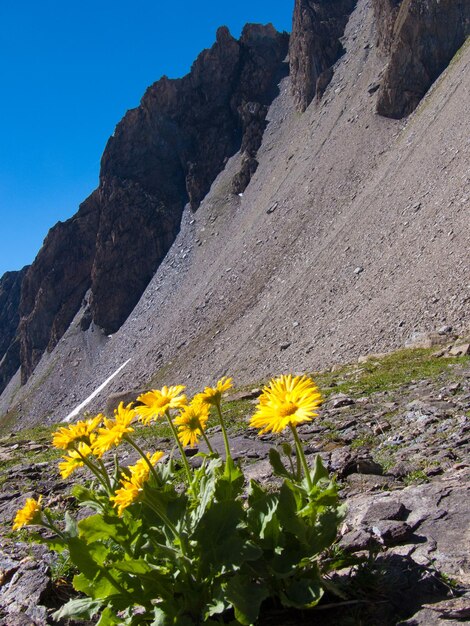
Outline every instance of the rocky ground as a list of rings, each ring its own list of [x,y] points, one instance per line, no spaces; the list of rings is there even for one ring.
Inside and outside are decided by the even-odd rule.
[[[337,476],[349,508],[335,552],[342,555],[345,564],[332,577],[345,596],[341,599],[330,597],[316,610],[298,614],[267,611],[261,620],[261,625],[320,624],[326,626],[394,626],[398,624],[413,626],[454,626],[470,619],[470,539],[468,533],[470,486],[470,361],[468,344],[461,340],[441,349],[419,349],[363,358],[356,364],[318,373],[316,377],[327,398],[318,419],[300,428],[309,460],[320,454],[331,472]],[[43,494],[49,505],[59,513],[73,504],[67,493],[70,485],[60,479],[56,467],[56,453],[49,447],[50,433],[44,429],[5,436],[0,442],[0,461],[3,482],[0,493],[0,624],[4,626],[49,624],[51,611],[65,601],[71,591],[66,564],[52,557],[44,548],[29,544],[26,531],[14,534],[9,531],[12,518],[27,497]],[[269,448],[280,443],[279,437],[268,435],[261,437],[246,428],[246,420],[252,413],[259,389],[243,388],[227,397],[224,409],[231,426],[234,455],[246,466],[246,474],[263,482],[274,480],[267,457]],[[147,447],[166,447],[170,439],[157,433],[144,441]],[[214,445],[222,447],[221,437],[215,426],[211,432]],[[199,463],[199,457],[191,457],[191,463]]]

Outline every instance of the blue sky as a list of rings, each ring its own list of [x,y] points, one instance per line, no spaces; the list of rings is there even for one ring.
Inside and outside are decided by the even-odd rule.
[[[65,220],[76,212],[79,203],[97,186],[100,158],[108,138],[127,109],[137,106],[147,86],[164,74],[174,78],[185,75],[199,52],[213,44],[217,27],[225,23],[237,38],[245,22],[271,22],[280,30],[290,30],[294,0],[240,0],[232,2],[202,0],[173,2],[142,0],[30,0],[0,1],[0,267],[0,277],[5,271],[18,269],[33,261],[49,228],[59,220]]]

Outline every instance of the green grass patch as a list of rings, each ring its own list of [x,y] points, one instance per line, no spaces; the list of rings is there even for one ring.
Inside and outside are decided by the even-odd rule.
[[[404,481],[405,485],[409,486],[410,485],[427,483],[430,480],[426,473],[422,470],[416,470],[411,472],[404,477]]]
[[[412,382],[427,379],[433,379],[446,372],[455,364],[466,362],[470,363],[470,356],[446,358],[440,358],[433,356],[435,348],[429,349],[405,349],[397,351],[379,359],[372,359],[364,363],[346,366],[335,372],[322,372],[311,374],[326,397],[334,393],[342,393],[355,396],[368,396],[374,393],[395,390],[402,386]]]

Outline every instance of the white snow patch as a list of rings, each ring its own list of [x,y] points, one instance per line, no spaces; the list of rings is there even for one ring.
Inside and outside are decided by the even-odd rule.
[[[133,359],[129,359],[121,365],[117,370],[102,383],[99,387],[71,412],[70,412],[64,420],[64,422],[69,422],[81,412],[89,403],[94,398],[101,392],[118,373]]]

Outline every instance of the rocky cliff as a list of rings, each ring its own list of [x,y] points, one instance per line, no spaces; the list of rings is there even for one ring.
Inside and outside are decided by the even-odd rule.
[[[277,33],[272,26],[246,25],[238,42],[224,26],[218,30],[216,42],[212,48],[201,53],[187,76],[173,81],[164,77],[148,89],[139,107],[128,112],[118,125],[103,154],[99,187],[81,206],[77,214],[67,222],[57,224],[49,233],[39,254],[24,278],[20,308],[21,319],[19,330],[21,349],[22,383],[26,382],[45,350],[52,350],[68,327],[89,290],[89,304],[81,328],[86,328],[92,320],[108,334],[116,332],[132,310],[178,233],[183,208],[188,200],[195,211],[229,156],[241,149],[244,157],[232,184],[236,193],[244,191],[257,165],[256,154],[263,135],[268,107],[277,92],[277,86],[285,71],[283,61],[287,53],[288,35]]]
[[[356,4],[356,0],[296,0],[294,11],[292,32],[289,49],[291,82],[292,90],[298,109],[303,112],[317,94],[320,98],[331,79],[332,75],[332,67],[344,51],[341,40],[350,15]]]
[[[417,106],[431,85],[447,66],[470,33],[470,3],[466,0],[404,0],[400,3],[396,0],[376,0],[375,4],[379,27],[379,40],[382,39],[385,49],[390,50],[390,59],[384,75],[377,102],[377,112],[382,115],[394,118],[401,118],[411,113]]]
[[[6,272],[0,279],[0,395],[8,382],[17,370],[20,364],[20,348],[18,332],[19,318],[19,307],[21,291],[21,285],[27,269],[25,266],[21,271]]]
[[[84,296],[91,284],[90,274],[95,253],[96,239],[100,208],[98,192],[94,192],[81,206],[77,214],[65,222],[59,222],[50,230],[38,255],[24,276],[21,292],[19,334],[21,350],[21,365],[22,383],[25,383],[36,366],[45,350],[52,350],[68,327],[80,306]]]
[[[284,71],[283,61],[287,53],[288,35],[277,33],[272,26],[246,25],[238,42],[225,27],[218,29],[216,45],[200,54],[187,77],[177,80],[163,78],[148,89],[139,107],[129,112],[118,126],[103,155],[100,182],[101,213],[97,237],[97,249],[92,271],[92,287],[91,308],[93,320],[108,333],[114,333],[126,319],[173,242],[178,231],[184,205],[188,200],[195,211],[228,158],[240,149],[246,155],[235,184],[237,193],[244,191],[256,166],[254,161],[263,134],[268,107],[277,92],[277,85]]]

